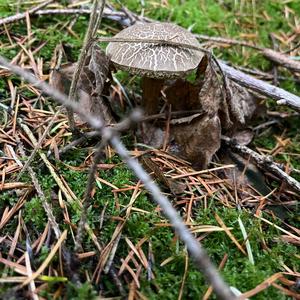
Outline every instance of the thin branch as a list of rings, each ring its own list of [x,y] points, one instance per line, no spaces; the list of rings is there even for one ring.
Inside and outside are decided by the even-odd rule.
[[[44,193],[40,185],[36,175],[32,168],[28,165],[28,171],[31,178],[34,186],[41,201],[43,207],[47,215],[48,219],[57,239],[59,239],[61,235],[61,230],[60,232],[59,226],[55,219],[52,209],[46,198]],[[16,140],[18,144],[19,150],[24,159],[25,156],[26,158],[26,155],[21,141],[18,136],[17,134],[16,136]]]
[[[97,131],[90,131],[92,132],[82,133],[82,136],[75,140],[71,142],[59,150],[59,155],[63,155],[64,154],[70,150],[94,137],[99,137],[101,134]],[[198,109],[200,110],[193,110],[179,111],[171,112],[171,117],[186,117],[190,116],[194,114],[203,114],[203,110]],[[168,118],[167,117],[165,113],[161,113],[159,114],[158,114],[147,116],[142,117],[141,122],[145,122],[153,120],[164,119]],[[132,124],[128,124],[128,127],[124,126],[127,124],[123,124],[120,123],[113,125],[110,126],[119,132],[121,131],[128,130]]]
[[[177,212],[162,193],[156,184],[152,180],[136,159],[130,157],[126,149],[119,138],[110,127],[105,128],[103,121],[89,114],[84,114],[81,107],[72,101],[68,100],[66,96],[57,91],[44,82],[40,81],[28,72],[7,62],[4,58],[0,56],[0,64],[4,66],[12,72],[23,77],[25,79],[33,84],[47,94],[54,97],[59,102],[74,110],[74,111],[80,115],[93,127],[98,130],[101,130],[103,137],[108,139],[111,144],[122,159],[126,162],[128,166],[139,178],[143,182],[155,201],[160,205],[164,213],[169,219],[181,240],[184,242],[191,256],[194,258],[196,266],[201,270],[206,278],[211,284],[217,296],[221,299],[228,300],[235,299],[235,297],[223,280],[215,267],[210,261],[209,257],[198,241],[193,236],[179,216]]]
[[[89,207],[91,204],[91,196],[92,190],[94,186],[96,173],[98,169],[98,167],[97,167],[101,160],[102,156],[102,151],[105,146],[107,143],[107,141],[103,139],[102,140],[99,146],[96,150],[94,159],[92,165],[89,169],[89,171],[88,178],[84,195],[84,199],[83,206],[81,210],[81,216],[77,230],[77,232],[75,242],[75,250],[74,250],[76,253],[82,250],[82,242],[85,224],[87,223],[87,211]]]
[[[7,17],[0,19],[0,26],[3,25],[10,23],[12,23],[26,18],[27,12],[30,16],[30,14],[33,14],[45,7],[54,1],[55,0],[48,0],[30,9],[26,12],[20,13],[18,13],[12,16]]]
[[[13,73],[22,77],[27,81],[44,92],[46,94],[52,97],[61,104],[66,106],[77,112],[82,119],[90,124],[94,129],[101,130],[105,123],[97,116],[97,117],[93,115],[89,114],[88,115],[82,111],[80,106],[77,102],[72,99],[69,100],[67,96],[54,88],[48,84],[36,78],[35,76],[16,65],[11,64],[4,58],[0,55],[0,66],[4,67]]]
[[[70,87],[69,95],[69,99],[74,99],[76,92],[77,86],[84,63],[88,54],[88,51],[91,45],[91,42],[101,22],[103,10],[105,5],[105,0],[100,1],[94,0],[89,23],[80,55],[75,67],[74,73]],[[68,110],[68,118],[71,131],[75,131],[75,123],[74,116],[72,110]],[[100,2],[100,8],[98,7]]]
[[[220,65],[226,75],[232,80],[243,86],[275,100],[277,100],[277,104],[283,105],[287,105],[300,112],[300,97],[285,90],[248,75],[229,66],[224,63],[220,62]]]
[[[226,44],[230,45],[234,45],[243,46],[255,49],[256,50],[263,50],[264,48],[254,45],[251,44],[246,42],[233,39],[220,37],[210,36],[199,34],[194,34],[195,37],[199,39],[212,41],[218,43]]]
[[[244,155],[250,156],[256,163],[258,165],[261,167],[270,171],[276,175],[285,182],[291,187],[297,191],[300,192],[300,184],[297,180],[290,176],[285,172],[282,169],[279,164],[275,163],[272,159],[272,158],[267,156],[261,155],[246,146],[235,143],[233,140],[228,137],[224,136],[222,136],[222,140],[223,140],[234,150]]]
[[[81,137],[75,140],[74,140],[68,144],[64,147],[59,150],[59,155],[63,155],[64,154],[75,147],[83,143],[89,139],[95,137],[100,137],[101,135],[99,131],[92,131],[90,132],[84,133],[83,132]],[[51,155],[51,154],[52,153],[48,154]]]

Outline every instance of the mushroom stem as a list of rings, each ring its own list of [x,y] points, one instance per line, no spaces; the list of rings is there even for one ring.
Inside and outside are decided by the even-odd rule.
[[[152,115],[158,112],[159,100],[162,88],[163,88],[164,81],[165,80],[161,79],[152,78],[144,76],[142,79],[142,81],[141,85],[143,93],[142,98],[142,105],[145,111],[145,115]]]

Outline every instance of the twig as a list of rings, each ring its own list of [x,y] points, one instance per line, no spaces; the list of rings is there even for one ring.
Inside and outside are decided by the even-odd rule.
[[[171,40],[161,39],[155,39],[135,38],[130,38],[110,37],[101,37],[96,39],[98,40],[96,41],[103,42],[114,42],[118,43],[122,42],[131,43],[149,43],[167,45],[189,49],[202,52],[209,54],[211,54],[211,51],[199,46],[197,46],[190,44],[180,42],[176,42]]]
[[[263,48],[259,46],[256,46],[246,42],[233,39],[220,37],[210,36],[199,34],[195,34],[193,35],[199,39],[212,41],[218,43],[226,44],[230,45],[234,45],[243,46],[255,49],[256,50],[263,50]]]
[[[88,178],[84,195],[84,199],[83,206],[81,212],[81,216],[77,230],[77,232],[75,242],[75,253],[79,252],[82,248],[82,244],[83,234],[84,228],[87,221],[87,211],[91,203],[91,193],[94,186],[96,173],[97,171],[97,167],[101,160],[102,156],[102,151],[105,146],[107,143],[107,141],[103,139],[102,140],[99,146],[96,150],[96,154],[93,161],[92,165],[89,170]]]
[[[44,82],[40,81],[31,74],[24,70],[7,62],[4,58],[0,56],[0,64],[4,66],[13,73],[19,75],[39,88],[45,93],[54,97],[59,102],[74,110],[74,111],[80,115],[93,127],[98,130],[101,130],[103,136],[108,139],[122,159],[126,162],[128,166],[140,179],[151,194],[153,198],[161,207],[164,213],[172,224],[178,235],[185,244],[190,254],[194,259],[196,265],[203,273],[208,281],[211,283],[216,294],[221,299],[228,300],[235,299],[235,297],[223,280],[215,267],[210,261],[209,257],[198,241],[193,236],[182,221],[177,212],[172,206],[167,199],[161,192],[157,185],[153,182],[151,178],[134,158],[130,157],[126,149],[117,135],[115,135],[112,129],[104,127],[103,121],[89,114],[84,114],[81,107],[73,101],[68,100],[66,96],[54,89]]]
[[[89,23],[80,55],[75,67],[74,74],[71,82],[69,94],[69,99],[74,99],[76,91],[77,86],[84,63],[88,54],[88,51],[91,45],[91,42],[101,22],[103,10],[105,5],[105,0],[100,1],[94,0]],[[71,131],[75,132],[75,123],[74,116],[72,110],[68,110],[68,118]],[[100,2],[100,7],[98,6]]]
[[[89,139],[91,138],[98,137],[101,135],[98,131],[92,131],[90,132],[84,133],[83,132],[81,137],[71,142],[64,147],[59,150],[60,155],[64,154],[73,148],[83,143]],[[174,117],[178,117],[189,116],[192,114],[199,114],[203,113],[203,110],[188,110],[186,111],[179,111],[171,112],[171,116]],[[142,117],[140,121],[143,122],[160,119],[166,119],[166,115],[165,113],[161,113],[159,114],[158,114]],[[123,125],[121,129],[121,125],[120,123],[116,125],[111,125],[115,130],[116,128],[119,132],[121,131],[128,130],[130,125],[132,125],[132,123],[127,125],[129,126],[127,127]]]
[[[101,135],[99,131],[93,131],[86,133],[82,133],[82,136],[79,138],[71,142],[64,147],[59,150],[59,155],[65,154],[67,152],[78,145],[82,144],[90,138],[102,136]],[[50,154],[51,156],[51,153]]]
[[[6,17],[2,19],[0,19],[0,26],[6,24],[18,21],[26,18],[26,15],[29,14],[29,15],[34,13],[53,2],[55,0],[48,0],[30,9],[26,12],[22,13],[18,13],[12,16]]]
[[[233,68],[229,66],[224,63],[220,62],[220,65],[226,75],[232,80],[245,87],[255,91],[261,94],[269,97],[275,100],[277,100],[277,104],[283,105],[287,105],[293,108],[298,111],[300,111],[300,97],[297,96],[283,89],[270,84],[246,74]]]
[[[26,71],[18,66],[11,64],[4,58],[0,55],[0,66],[1,66],[22,77],[27,81],[32,84],[37,88],[41,89],[43,92],[52,97],[61,104],[67,106],[78,113],[82,119],[90,124],[94,129],[101,130],[104,125],[103,121],[97,117],[93,115],[84,113],[81,109],[79,104],[74,101],[70,101],[67,96],[54,88],[48,84],[38,79],[30,73]]]
[[[257,76],[262,77],[263,77],[264,80],[271,80],[273,79],[273,75],[269,73],[264,72],[259,70],[252,69],[240,66],[234,66],[234,68],[248,74]],[[289,80],[293,81],[297,83],[300,83],[300,80],[297,78],[291,78],[284,76],[278,76],[278,80],[285,81],[285,80]],[[230,64],[226,62],[227,65],[231,65]]]
[[[117,22],[124,26],[129,26],[133,24],[137,20],[145,22],[149,22],[154,21],[148,18],[139,16],[135,14],[131,14],[129,17],[127,13],[123,11],[119,11],[115,10],[113,6],[107,4],[103,12],[103,17]],[[62,15],[71,14],[89,14],[91,13],[91,9],[87,9],[81,8],[77,9],[67,8],[65,9],[52,9],[40,10],[35,12],[36,15],[47,15],[64,14]]]
[[[246,146],[238,144],[232,141],[233,140],[228,137],[224,136],[222,136],[222,140],[224,140],[230,147],[239,152],[245,155],[249,156],[260,166],[270,171],[275,174],[281,179],[285,181],[288,185],[297,191],[300,192],[300,183],[281,169],[279,165],[277,163],[273,162],[271,158],[259,154]]]
[[[38,195],[41,200],[41,202],[46,213],[51,226],[54,232],[57,239],[59,239],[61,235],[61,230],[60,232],[59,226],[55,219],[55,217],[52,211],[52,209],[45,196],[45,195],[33,170],[29,165],[28,167],[28,171]],[[26,156],[25,153],[22,143],[18,136],[19,135],[16,135],[16,139],[18,144],[20,153],[24,157]]]

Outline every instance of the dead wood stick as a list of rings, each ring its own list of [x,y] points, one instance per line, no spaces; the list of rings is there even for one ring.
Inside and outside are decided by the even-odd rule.
[[[292,59],[291,60],[290,56],[271,49],[267,49],[267,48],[262,50],[262,54],[267,58],[272,61],[276,63],[276,64],[288,69],[294,72],[300,72],[300,62]]]
[[[57,239],[59,239],[61,235],[61,231],[60,231],[58,223],[57,223],[51,206],[48,202],[35,173],[32,168],[28,165],[28,171],[33,183],[33,184],[40,199],[43,207],[47,215],[48,219]],[[21,141],[18,136],[19,135],[16,135],[16,139],[19,147],[20,152],[23,157],[26,157],[24,149]]]
[[[269,73],[265,72],[255,69],[248,68],[240,66],[234,66],[234,68],[243,72],[247,74],[256,76],[260,78],[262,80],[273,80],[273,75]],[[295,78],[284,76],[280,76],[280,75],[277,77],[279,81],[281,81],[290,80],[297,83],[300,83],[300,79],[293,77]]]
[[[64,154],[75,147],[87,141],[92,138],[97,137],[101,137],[101,135],[99,131],[92,131],[90,132],[82,133],[82,136],[75,140],[71,142],[59,150],[60,155]],[[192,114],[202,114],[204,110],[188,110],[186,111],[179,111],[171,112],[171,116],[174,117],[190,116]],[[151,116],[141,117],[143,118],[139,121],[145,122],[153,120],[162,119],[166,119],[167,117],[165,113],[159,113],[161,114],[149,115]],[[120,132],[121,131],[127,130],[130,128],[119,124],[115,124],[117,125],[111,125],[111,127]],[[127,124],[130,125],[132,124]]]
[[[267,48],[259,47],[261,46],[256,46],[246,42],[233,39],[227,38],[218,37],[195,34],[194,36],[200,39],[202,39],[212,41],[218,43],[222,43],[230,45],[237,45],[255,49],[256,50],[260,51],[263,56],[268,59],[276,63],[276,64],[288,69],[294,72],[300,72],[300,62],[295,60],[291,59],[289,55],[279,52],[279,51]]]
[[[104,8],[105,4],[105,0],[100,1],[94,0],[93,3],[93,7],[91,11],[89,23],[86,33],[81,51],[77,62],[75,68],[70,87],[69,94],[69,99],[74,99],[75,97],[77,86],[84,63],[88,54],[88,51],[91,46],[91,42],[94,37],[101,22]],[[71,108],[67,108],[69,125],[72,132],[76,131],[74,115]]]
[[[26,14],[28,13],[29,15],[34,13],[53,2],[55,0],[48,0],[32,8],[27,11],[22,13],[18,13],[12,16],[7,17],[0,19],[0,25],[2,25],[15,22],[26,18]]]
[[[227,144],[234,150],[235,150],[244,155],[250,156],[256,163],[258,165],[264,169],[266,169],[277,175],[278,177],[284,181],[291,187],[297,191],[300,192],[300,184],[297,180],[290,176],[280,168],[279,164],[275,163],[271,158],[267,156],[261,155],[246,146],[235,143],[233,140],[228,137],[224,136],[222,136],[222,140]]]
[[[273,99],[277,100],[277,104],[283,105],[287,105],[300,112],[300,97],[287,91],[283,89],[270,84],[246,74],[231,67],[220,61],[220,66],[227,77],[241,85]]]
[[[233,39],[220,37],[203,35],[204,34],[194,34],[195,37],[199,39],[211,41],[218,43],[224,44],[233,45],[243,46],[251,48],[258,50],[262,50],[265,49],[259,46],[253,45],[247,42],[237,40]]]

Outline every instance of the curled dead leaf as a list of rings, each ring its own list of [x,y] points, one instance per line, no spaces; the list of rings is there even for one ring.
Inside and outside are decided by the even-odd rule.
[[[245,146],[251,143],[252,139],[254,138],[254,134],[253,130],[249,129],[243,129],[245,130],[241,130],[234,133],[231,138],[237,143]]]
[[[199,169],[206,168],[212,157],[219,148],[220,146],[221,130],[221,126],[219,118],[217,115],[209,116],[208,114],[202,117],[193,119],[190,123],[182,123],[172,127],[175,142],[178,146],[179,153],[178,154],[189,161],[193,163],[193,167]]]
[[[91,112],[102,117],[107,123],[114,123],[114,119],[110,107],[109,103],[105,102],[102,94],[107,93],[109,82],[107,82],[109,74],[109,60],[101,48],[95,44],[90,47],[88,54],[81,72],[77,88],[77,97],[83,109],[87,112]],[[51,81],[52,85],[63,93],[68,94],[71,82],[75,69],[76,64],[68,64],[62,65],[59,70],[54,70],[51,77]]]
[[[228,102],[230,112],[230,116],[234,126],[237,126],[246,124],[246,121],[251,119],[257,107],[257,105],[255,97],[247,91],[247,89],[239,85],[231,80],[228,80],[228,87],[230,90],[229,104]]]

